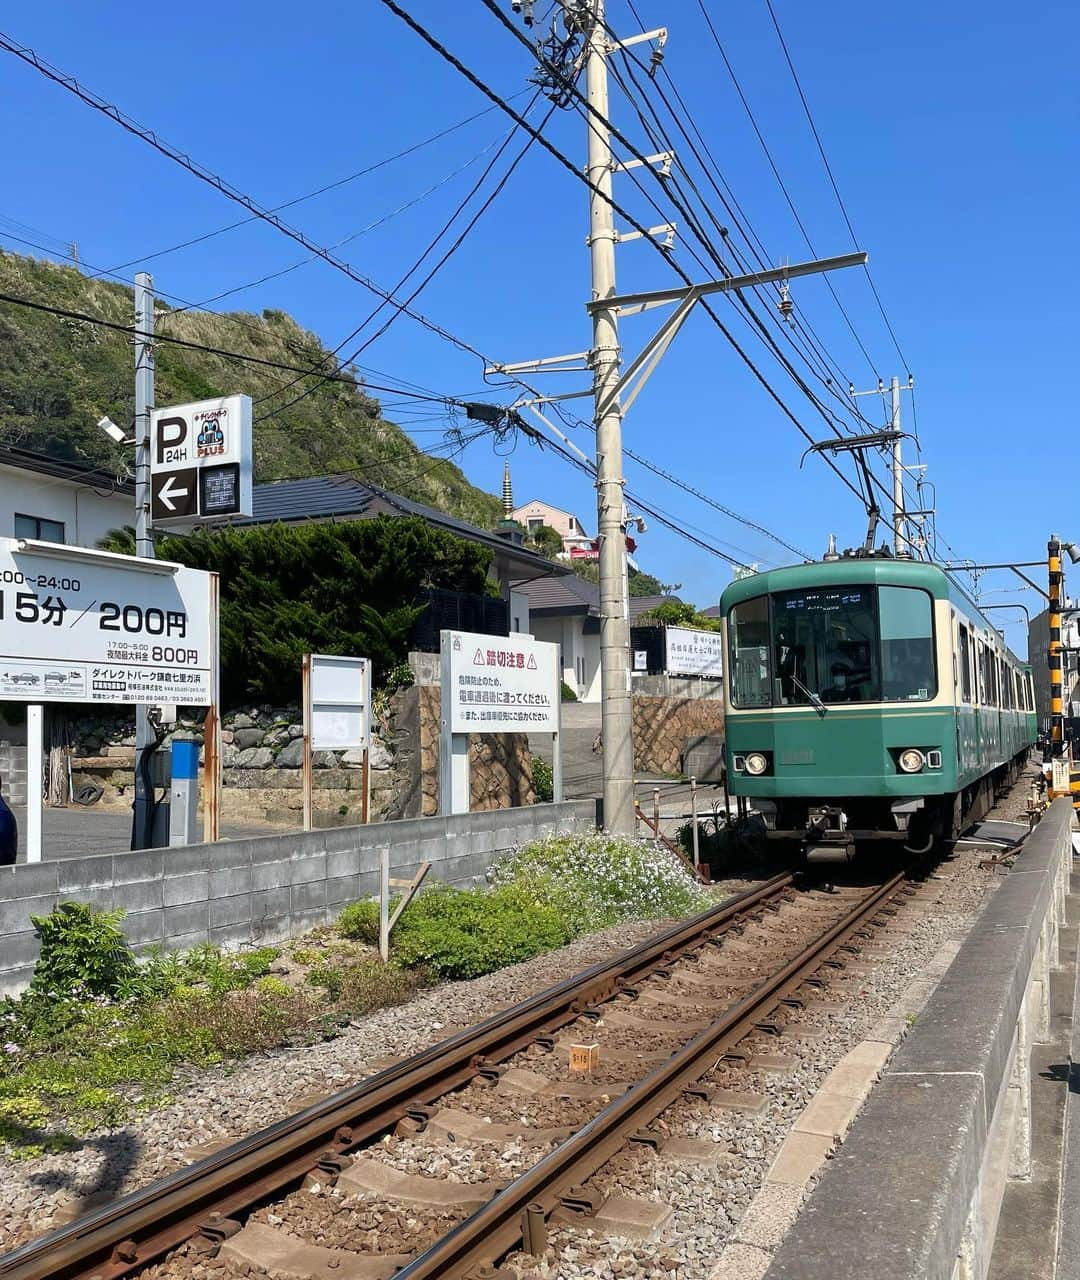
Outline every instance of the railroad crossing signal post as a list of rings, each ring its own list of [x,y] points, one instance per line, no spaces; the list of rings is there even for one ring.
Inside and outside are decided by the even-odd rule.
[[[1063,676],[1062,670],[1061,607],[1062,571],[1061,566],[1062,547],[1057,534],[1052,534],[1048,543],[1048,586],[1049,596],[1048,629],[1049,634],[1048,655],[1051,711],[1051,759],[1061,758],[1064,749]]]
[[[143,558],[155,558],[151,536],[150,499],[151,414],[155,393],[153,280],[148,273],[140,272],[135,275],[134,299],[135,303],[135,527],[136,556]],[[152,847],[153,784],[147,785],[148,758],[157,741],[147,705],[139,704],[135,708],[134,803],[131,849],[139,850]]]

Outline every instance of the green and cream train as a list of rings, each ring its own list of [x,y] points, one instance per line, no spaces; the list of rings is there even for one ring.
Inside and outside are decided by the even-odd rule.
[[[763,815],[770,838],[800,843],[811,858],[848,858],[862,842],[895,839],[912,852],[927,852],[936,840],[950,838],[992,805],[995,787],[1014,777],[1037,735],[1030,670],[1010,652],[974,603],[940,567],[919,561],[851,555],[757,574],[731,583],[723,593],[721,605],[728,661],[725,665],[726,765],[731,793],[748,798]]]

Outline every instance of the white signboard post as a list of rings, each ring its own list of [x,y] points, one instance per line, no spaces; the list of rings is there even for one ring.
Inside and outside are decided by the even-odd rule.
[[[40,704],[49,702],[207,706],[207,798],[218,795],[220,753],[213,750],[219,687],[217,575],[175,564],[24,539],[0,538],[0,700],[29,703],[30,755],[28,774],[28,861],[40,860],[40,731]]]
[[[318,750],[362,750],[362,822],[369,821],[369,758],[371,703],[371,663],[365,658],[349,656],[309,654],[304,656],[302,671],[304,744],[303,777],[304,830],[312,830],[313,793],[312,752]]]
[[[723,671],[723,646],[721,633],[668,626],[666,630],[666,669],[668,674],[720,679]]]
[[[439,806],[441,814],[468,813],[470,805],[468,735],[482,733],[552,734],[554,800],[562,800],[562,769],[560,732],[561,692],[558,645],[519,635],[506,637],[453,631],[441,631],[441,710]]]
[[[151,411],[151,521],[154,526],[183,527],[252,514],[252,471],[251,398],[243,394]]]

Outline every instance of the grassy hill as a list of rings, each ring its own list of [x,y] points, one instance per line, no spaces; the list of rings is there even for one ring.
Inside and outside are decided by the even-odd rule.
[[[488,528],[502,515],[499,499],[472,486],[459,468],[448,461],[423,457],[404,431],[383,417],[378,401],[364,391],[362,381],[317,383],[312,375],[285,389],[295,375],[161,342],[156,345],[156,401],[160,406],[246,391],[255,402],[255,418],[314,386],[311,395],[254,429],[255,475],[257,481],[346,471]],[[126,427],[133,417],[133,349],[128,335],[85,322],[55,316],[0,301],[0,441],[70,459],[118,467],[124,458],[94,426],[103,413]],[[298,367],[334,367],[319,339],[281,311],[217,313],[178,310],[158,302],[155,325],[159,334]],[[75,268],[0,252],[0,292],[128,325],[134,321],[131,291],[122,285],[87,277]]]

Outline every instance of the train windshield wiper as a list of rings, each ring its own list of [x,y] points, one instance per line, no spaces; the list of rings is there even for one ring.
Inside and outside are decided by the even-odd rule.
[[[827,713],[827,707],[818,694],[813,691],[806,685],[792,672],[788,675],[792,681],[809,699],[823,717]]]

